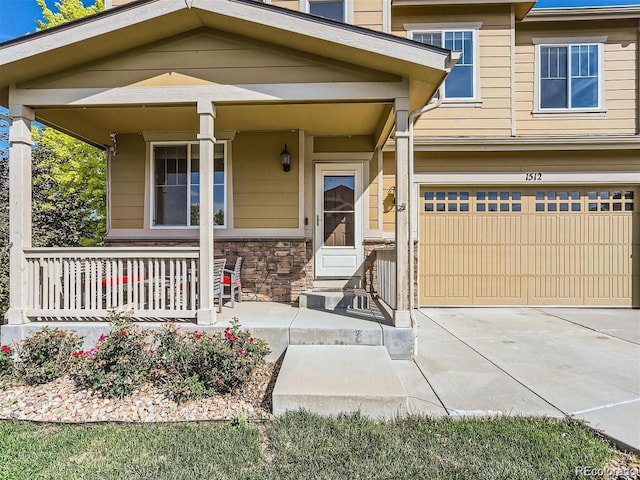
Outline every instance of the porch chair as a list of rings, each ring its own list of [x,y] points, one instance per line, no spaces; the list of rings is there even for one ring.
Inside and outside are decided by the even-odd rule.
[[[241,266],[243,259],[241,256],[236,259],[235,265],[233,270],[227,269],[224,270],[223,289],[229,288],[229,293],[223,293],[223,298],[231,298],[231,307],[234,308],[234,300],[237,291],[238,302],[241,303],[242,292],[241,275]]]
[[[216,297],[218,300],[218,313],[222,313],[223,289],[224,268],[226,264],[226,259],[214,259],[213,278],[214,276],[213,285],[213,300],[215,304]]]

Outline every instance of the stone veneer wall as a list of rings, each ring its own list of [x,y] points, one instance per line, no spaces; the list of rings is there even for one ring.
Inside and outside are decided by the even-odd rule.
[[[216,239],[214,245],[215,256],[227,258],[227,265],[233,266],[238,256],[244,257],[241,272],[243,288],[243,300],[258,301],[297,302],[300,292],[313,287],[313,249],[311,240],[300,239]],[[198,246],[198,241],[106,240],[107,246]]]

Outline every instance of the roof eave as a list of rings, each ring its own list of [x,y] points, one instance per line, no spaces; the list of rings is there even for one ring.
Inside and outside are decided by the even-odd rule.
[[[587,7],[548,8],[533,9],[523,20],[525,22],[540,22],[563,21],[601,20],[622,19],[629,19],[640,18],[640,5],[627,5],[625,6]]]
[[[367,67],[367,59],[384,58],[390,72],[408,77],[424,68],[446,71],[451,61],[450,51],[387,34],[324,19],[311,15],[248,0],[193,0],[187,5],[181,0],[139,0],[123,8],[112,9],[77,21],[0,44],[0,88],[29,79],[29,72],[33,73],[32,78],[39,75],[51,73],[38,71],[38,58],[55,54],[77,64],[64,65],[60,68],[70,68],[94,60],[90,58],[74,59],[72,52],[75,45],[87,41],[95,41],[101,38],[113,38],[118,32],[171,15],[173,20],[185,31],[202,26],[231,31],[233,22],[237,27],[245,25],[255,39],[270,41],[269,31],[280,31],[289,45],[295,45],[294,39],[303,37],[314,43],[315,53],[325,55],[330,50],[332,57],[353,63],[353,54],[356,50],[365,54],[360,64]],[[25,67],[21,78],[15,71],[12,78],[10,65],[20,64]],[[95,55],[117,54],[125,48],[113,46],[114,51],[105,51]],[[146,42],[145,37],[137,40],[140,45]],[[150,42],[158,40],[147,33]],[[327,50],[327,46],[338,47]]]

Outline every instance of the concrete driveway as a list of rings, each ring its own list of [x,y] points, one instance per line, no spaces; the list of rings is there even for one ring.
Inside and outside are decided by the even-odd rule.
[[[452,415],[476,415],[499,414],[561,416],[570,415],[584,420],[620,443],[640,451],[640,310],[622,309],[522,308],[427,308],[421,310],[418,319],[416,363],[446,412]],[[441,407],[432,403],[423,413],[433,413]],[[420,409],[420,400],[415,398],[413,410]]]

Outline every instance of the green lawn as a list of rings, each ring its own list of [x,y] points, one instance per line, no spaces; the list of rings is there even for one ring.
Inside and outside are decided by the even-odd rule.
[[[441,420],[410,419],[378,424],[356,416],[326,419],[298,412],[264,425],[235,425],[216,423],[52,426],[18,422],[0,422],[0,479],[189,479],[390,479],[546,479],[553,480],[581,478],[575,475],[575,467],[582,465],[602,467],[612,455],[611,446],[579,425],[571,422],[524,418]]]

